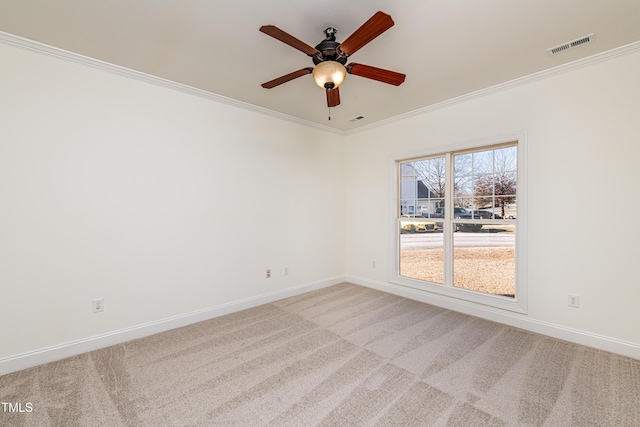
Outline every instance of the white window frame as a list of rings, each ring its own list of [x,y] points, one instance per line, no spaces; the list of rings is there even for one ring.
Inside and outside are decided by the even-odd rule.
[[[517,133],[435,147],[409,153],[400,153],[390,157],[391,190],[391,205],[390,236],[391,242],[389,279],[390,283],[473,303],[526,314],[527,310],[527,196],[527,132]],[[515,250],[516,254],[516,272],[515,297],[507,297],[479,292],[457,287],[431,283],[424,281],[401,276],[399,261],[400,257],[399,201],[400,164],[404,162],[427,157],[442,156],[450,157],[460,151],[489,149],[497,146],[515,142],[517,146],[517,180],[516,195],[517,201]],[[449,232],[445,235],[449,242],[445,244],[445,252],[450,252],[445,257],[445,272],[452,269],[453,259],[451,251],[453,240],[453,233]],[[453,215],[453,203],[451,197],[447,203],[446,215],[450,220]],[[451,182],[453,171],[447,169],[447,182]],[[452,222],[445,221],[445,227]]]

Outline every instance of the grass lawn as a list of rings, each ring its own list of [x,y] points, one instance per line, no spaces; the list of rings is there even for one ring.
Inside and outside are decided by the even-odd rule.
[[[492,294],[509,295],[515,295],[515,249],[507,247],[465,247],[454,249],[454,286]],[[400,272],[402,276],[438,283],[443,283],[443,248],[402,249],[400,259]]]

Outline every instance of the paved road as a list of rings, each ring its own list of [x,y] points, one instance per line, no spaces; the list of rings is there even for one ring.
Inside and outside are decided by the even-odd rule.
[[[458,232],[454,234],[454,244],[458,247],[515,247],[515,234],[511,233],[482,233]],[[443,244],[443,233],[434,233],[401,234],[400,239],[402,249],[433,247],[441,247]]]

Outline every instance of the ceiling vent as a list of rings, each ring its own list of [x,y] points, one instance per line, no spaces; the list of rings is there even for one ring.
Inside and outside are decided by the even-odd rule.
[[[364,119],[364,116],[358,116],[354,118],[348,121],[353,122],[354,122]]]
[[[593,42],[595,39],[595,33],[590,34],[585,36],[565,43],[548,49],[547,50],[548,55],[554,55],[570,49],[576,48],[576,47]]]

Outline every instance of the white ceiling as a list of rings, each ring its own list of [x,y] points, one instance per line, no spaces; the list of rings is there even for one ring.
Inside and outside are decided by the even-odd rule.
[[[346,131],[382,120],[640,40],[640,0],[272,0],[268,1],[166,0],[0,0],[0,30],[35,41],[183,84],[308,121]],[[396,25],[353,55],[351,61],[397,71],[407,75],[405,83],[397,87],[350,75],[340,89],[341,105],[332,109],[329,122],[324,91],[316,86],[311,76],[305,76],[272,89],[263,89],[260,84],[301,68],[314,66],[310,57],[258,31],[262,24],[273,24],[313,47],[324,38],[323,30],[330,25],[338,29],[337,40],[342,41],[378,10],[390,13]],[[595,42],[552,56],[547,55],[546,49],[586,35],[595,32]],[[356,116],[364,116],[363,120],[351,122]]]

